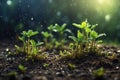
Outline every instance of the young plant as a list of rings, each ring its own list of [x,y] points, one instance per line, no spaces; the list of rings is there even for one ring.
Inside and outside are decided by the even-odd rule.
[[[72,70],[76,68],[76,66],[74,64],[70,63],[69,62],[68,67],[71,71]]]
[[[60,51],[60,57],[61,55],[60,59],[71,58],[73,55],[70,54],[72,53],[66,50],[62,50],[64,51]]]
[[[38,47],[44,43],[42,42],[38,42],[38,43],[34,40],[30,38],[38,34],[38,32],[37,31],[27,30],[29,31],[24,31],[20,34],[23,36],[19,36],[19,40],[22,41],[23,45],[24,46],[20,47],[16,45],[15,46],[18,52],[22,52],[27,54],[27,58],[31,58],[31,60],[34,56],[35,58],[39,52],[39,51]]]
[[[98,69],[97,69],[93,71],[93,75],[96,77],[103,77],[105,73],[105,71],[103,67]]]
[[[75,43],[69,44],[73,46],[71,48],[74,55],[73,54],[73,58],[78,57],[78,58],[82,55],[86,55],[83,53],[97,53],[98,49],[97,51],[97,44],[98,42],[102,42],[102,40],[98,40],[99,37],[104,36],[105,36],[105,33],[99,34],[95,31],[95,29],[97,25],[98,24],[94,25],[90,25],[87,21],[85,21],[80,24],[73,23],[73,27],[74,26],[78,28],[77,33],[77,35],[75,36],[70,36],[68,37],[74,41],[74,42]]]
[[[42,45],[43,43],[44,42],[39,42],[37,43],[36,41],[32,40],[30,40],[31,48],[31,54],[36,55],[37,55],[38,52],[39,54],[39,50],[38,46]]]
[[[52,39],[53,35],[50,33],[46,31],[44,32],[43,30],[42,34],[44,37],[44,42],[45,46],[47,49],[51,49],[53,47],[51,43],[50,45],[50,40]]]
[[[64,24],[60,26],[61,25],[55,24],[55,25],[50,25],[48,28],[49,31],[48,32],[46,31],[46,32],[42,32],[42,34],[44,37],[45,46],[48,46],[48,48],[52,49],[51,48],[57,48],[64,45],[63,44],[67,41],[65,40],[65,36],[64,36],[65,35],[65,32],[68,32],[71,33],[71,31],[69,29],[66,29],[66,24]],[[53,34],[56,34],[56,35]],[[56,35],[58,35],[56,36]]]
[[[21,73],[25,73],[25,72],[27,68],[20,64],[18,67],[18,68]]]
[[[55,45],[56,47],[63,46],[66,42],[65,38],[66,39],[65,33],[66,35],[66,32],[71,33],[72,33],[71,30],[66,28],[67,25],[65,24],[61,25],[61,26],[57,24],[55,24],[53,29],[53,33],[54,32],[58,34],[57,41],[56,40]]]
[[[43,66],[44,67],[46,68],[50,66],[49,65],[48,63],[44,63]]]

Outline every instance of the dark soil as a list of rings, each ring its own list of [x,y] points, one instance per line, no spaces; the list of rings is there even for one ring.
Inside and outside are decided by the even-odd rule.
[[[50,55],[48,57],[46,60],[42,61],[36,61],[32,62],[31,60],[27,61],[25,58],[25,55],[21,53],[22,54],[14,54],[15,50],[14,45],[15,44],[10,41],[5,40],[1,41],[0,42],[0,80],[120,80],[120,49],[115,47],[107,46],[102,46],[101,48],[102,52],[107,54],[108,57],[102,56],[93,56],[95,55],[84,56],[83,58],[75,60],[68,60],[66,59],[58,60],[59,56],[59,51],[54,50],[55,53],[56,51],[56,54],[53,54],[53,52],[47,52],[45,53]],[[103,76],[99,77],[94,76],[93,73],[94,70],[101,68],[102,66],[105,70],[105,74]],[[18,67],[19,64],[21,64],[26,67],[26,71],[25,72],[21,72]],[[68,66],[68,64],[74,64],[75,66],[76,67],[72,67],[74,68]],[[115,56],[111,56],[114,54],[115,54]],[[48,64],[46,67],[45,64]],[[12,73],[16,73],[16,75],[14,74]]]

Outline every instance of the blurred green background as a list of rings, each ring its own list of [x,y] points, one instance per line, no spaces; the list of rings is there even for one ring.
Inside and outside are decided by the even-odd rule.
[[[92,24],[98,24],[98,26],[96,30],[101,33],[106,33],[107,35],[107,36],[103,38],[107,41],[115,41],[119,42],[120,38],[120,7],[119,0],[0,0],[0,37],[3,38],[8,38],[13,37],[20,33],[21,31],[31,29],[40,31],[40,32],[47,29],[47,26],[51,25],[49,24],[53,24],[57,23],[60,24],[67,23],[68,28],[74,30],[72,26],[72,23],[80,23],[86,19]]]

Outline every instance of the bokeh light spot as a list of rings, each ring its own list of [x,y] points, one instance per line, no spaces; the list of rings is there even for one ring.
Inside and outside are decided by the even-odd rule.
[[[31,17],[31,21],[35,20],[33,19],[35,18]]]
[[[110,21],[111,17],[108,13],[105,17],[105,21],[108,21],[106,22]]]
[[[61,12],[59,11],[57,11],[56,15],[59,16],[61,16]]]
[[[7,0],[7,5],[11,5],[12,3],[12,1],[11,0]]]

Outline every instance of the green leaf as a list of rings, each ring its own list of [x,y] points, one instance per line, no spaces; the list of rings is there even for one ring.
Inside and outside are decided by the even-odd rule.
[[[50,37],[50,32],[49,34],[46,30],[46,32],[41,32],[44,37],[46,38]]]
[[[87,27],[87,21],[83,21],[85,22],[82,22],[81,26],[84,28]]]
[[[74,47],[74,43],[70,43],[69,46],[72,50]]]
[[[91,31],[90,35],[92,39],[96,39],[98,37],[98,33],[95,31]]]
[[[93,30],[94,29],[99,25],[97,24],[93,25],[92,25],[91,29]]]
[[[43,42],[39,42],[35,45],[38,46],[39,46],[45,43]]]
[[[27,31],[23,31],[21,34],[25,37],[31,38],[30,37],[38,34],[38,31],[29,30]]]
[[[104,33],[100,33],[102,34],[99,34],[97,38],[104,36],[106,36],[106,34]]]
[[[80,29],[84,27],[79,24],[73,23],[73,27],[74,26]]]
[[[24,36],[28,35],[26,33],[28,32],[24,31],[22,33],[20,33]]]
[[[19,40],[24,42],[24,37],[20,37],[20,35],[18,38]]]
[[[70,63],[68,65],[69,70],[70,69],[75,69],[76,67],[74,64]]]
[[[59,32],[59,25],[57,24],[56,23],[53,29],[54,32]]]
[[[48,27],[48,30],[53,31],[54,27],[55,26],[51,25]]]
[[[74,42],[78,42],[76,37],[72,36],[70,36],[68,37],[74,41]]]
[[[44,67],[48,67],[50,65],[46,63],[43,64]]]
[[[59,32],[60,30],[60,26],[57,24],[56,23],[53,29],[54,32]]]
[[[103,67],[101,68],[100,68],[96,70],[93,71],[93,74],[98,77],[103,76],[105,71]]]
[[[21,48],[19,46],[15,45],[15,48],[19,51],[21,51]]]
[[[27,35],[29,37],[33,36],[38,34],[40,32],[36,31],[28,30]]]
[[[30,40],[31,45],[35,47],[36,46],[36,42],[34,40]]]
[[[97,43],[99,44],[103,42],[102,40],[98,40]]]
[[[87,33],[91,32],[91,30],[88,26],[87,28],[86,26],[85,31]]]
[[[67,25],[68,24],[64,24],[60,27],[60,31],[64,31]]]
[[[65,29],[65,33],[66,32],[73,34],[72,33],[70,29]]]
[[[82,33],[78,30],[77,34],[77,38],[83,38],[84,37]]]
[[[20,71],[21,70],[23,73],[26,69],[26,67],[24,67],[24,66],[20,64],[18,67]]]

